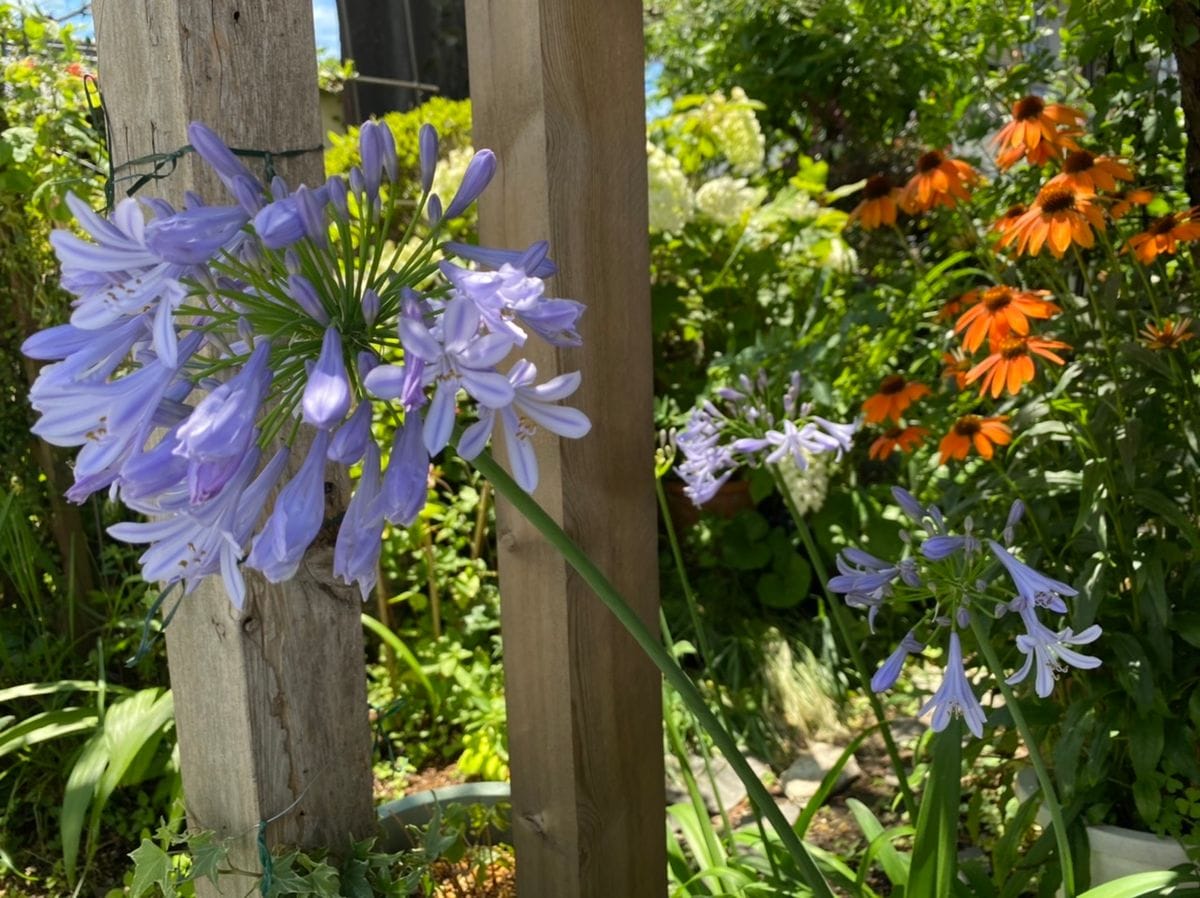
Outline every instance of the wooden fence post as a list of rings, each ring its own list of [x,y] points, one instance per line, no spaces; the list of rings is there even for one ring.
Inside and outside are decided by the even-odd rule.
[[[594,424],[582,441],[545,439],[537,449],[543,469],[537,498],[634,603],[648,626],[657,628],[657,560],[653,462],[652,374],[647,235],[642,7],[638,0],[467,0],[468,52],[476,146],[494,148],[500,160],[498,175],[480,203],[482,243],[513,248],[547,237],[560,271],[549,293],[585,301],[582,348],[531,354],[543,377],[581,368],[584,384],[575,398]],[[661,898],[665,889],[664,791],[660,676],[586,586],[518,516],[500,507],[501,593],[519,895],[541,898]]]
[[[357,591],[334,585],[331,574],[332,541],[317,541],[295,580],[278,588],[250,575],[244,612],[235,613],[217,577],[211,577],[183,602],[166,635],[189,824],[234,839],[230,861],[238,870],[259,871],[256,841],[260,822],[285,812],[267,827],[267,842],[336,849],[374,830],[362,634]],[[185,146],[189,121],[204,121],[232,146],[273,151],[313,148],[311,153],[278,161],[277,168],[290,182],[320,183],[323,174],[311,2],[307,0],[144,0],[138,3],[96,0],[94,7],[100,84],[109,116],[114,163]],[[190,155],[172,176],[149,186],[146,191],[178,201],[185,189],[197,190],[208,202],[232,202],[209,171]],[[255,884],[246,877],[224,876],[216,893],[202,880],[202,893],[243,896]]]

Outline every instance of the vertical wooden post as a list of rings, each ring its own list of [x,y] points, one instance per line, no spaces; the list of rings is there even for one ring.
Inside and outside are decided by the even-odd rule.
[[[360,604],[355,591],[334,586],[331,575],[332,540],[317,541],[294,581],[278,588],[250,576],[244,612],[235,613],[215,576],[186,598],[166,634],[189,824],[234,839],[231,865],[251,872],[259,869],[256,842],[260,821],[283,814],[267,828],[268,842],[337,848],[369,833],[374,825]],[[138,3],[96,0],[94,8],[100,82],[111,125],[114,163],[186,145],[186,125],[193,120],[205,121],[232,146],[275,151],[312,148],[310,154],[279,160],[278,169],[290,183],[317,183],[323,178],[311,0],[144,0]],[[172,176],[147,190],[178,201],[185,189],[197,190],[208,202],[233,202],[206,168],[190,155]],[[225,876],[216,894],[244,896],[255,884],[245,877]]]
[[[547,237],[560,271],[549,292],[586,302],[583,348],[534,355],[541,376],[582,368],[584,384],[575,398],[594,423],[592,432],[581,441],[546,439],[537,448],[543,471],[537,497],[637,607],[647,624],[657,628],[656,518],[653,485],[652,363],[649,301],[641,3],[637,0],[467,0],[468,42],[476,146],[494,148],[500,160],[498,175],[481,202],[481,238],[486,245],[521,247]],[[666,886],[660,676],[586,586],[521,519],[501,506],[500,530],[502,610],[519,894],[541,898],[660,898]]]

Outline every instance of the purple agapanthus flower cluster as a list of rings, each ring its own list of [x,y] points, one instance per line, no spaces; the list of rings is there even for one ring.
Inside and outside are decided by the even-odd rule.
[[[837,423],[813,414],[812,402],[799,402],[801,386],[799,374],[794,372],[781,396],[774,395],[768,374],[762,369],[755,380],[744,374],[737,379],[738,388],[724,387],[715,392],[721,407],[711,400],[704,400],[692,410],[686,427],[675,436],[675,445],[684,458],[676,470],[685,483],[684,493],[698,506],[708,502],[740,467],[789,461],[802,470],[808,467],[810,457],[822,453],[836,453],[838,458],[851,447],[857,423]]]
[[[69,197],[81,233],[59,230],[51,238],[62,267],[62,285],[75,297],[70,322],[33,335],[22,345],[26,356],[47,361],[31,391],[37,434],[57,446],[79,447],[68,497],[78,502],[101,489],[150,520],[117,524],[109,532],[122,541],[149,544],[141,559],[144,578],[193,588],[203,577],[220,573],[236,607],[245,601],[244,566],[277,583],[292,577],[325,523],[325,488],[329,465],[361,466],[357,486],[338,530],[333,555],[334,574],[366,595],[374,585],[383,526],[411,524],[425,503],[430,459],[453,441],[460,412],[474,417],[456,440],[459,454],[473,459],[499,428],[519,484],[532,492],[539,477],[530,437],[540,427],[564,437],[581,438],[591,426],[583,412],[557,404],[578,389],[578,372],[538,383],[536,367],[524,359],[506,362],[533,335],[555,346],[578,346],[581,303],[546,296],[543,278],[555,273],[543,242],[520,252],[439,241],[443,223],[462,215],[490,182],[497,160],[488,149],[476,153],[448,204],[431,191],[439,141],[429,125],[419,135],[422,196],[414,218],[398,199],[396,150],[388,127],[369,121],[360,130],[361,165],[316,187],[262,184],[208,127],[191,125],[190,144],[230,191],[233,204],[213,206],[190,194],[179,210],[159,199],[123,199],[107,218]],[[371,424],[380,418],[395,431],[386,452],[376,445]]]
[[[1011,550],[1024,505],[1014,501],[1001,534],[1003,542],[976,537],[969,517],[961,534],[950,534],[941,511],[935,506],[924,507],[907,491],[894,487],[893,496],[915,527],[907,535],[907,543],[918,546],[915,552],[893,564],[855,547],[842,550],[837,559],[838,574],[827,583],[830,591],[842,594],[850,607],[866,608],[872,628],[879,609],[890,602],[909,607],[932,598],[932,605],[871,680],[871,689],[882,692],[895,684],[909,655],[920,655],[942,630],[948,630],[946,664],[942,684],[919,713],[932,713],[932,729],[942,731],[953,716],[961,716],[975,737],[982,737],[986,717],[965,670],[961,635],[970,632],[972,618],[977,615],[999,618],[1011,612],[1018,616],[1023,631],[1015,635],[1016,648],[1024,657],[1023,664],[1004,681],[1012,686],[1033,674],[1035,694],[1043,698],[1051,695],[1056,679],[1070,667],[1092,669],[1100,665],[1100,659],[1082,653],[1074,647],[1094,642],[1101,634],[1100,626],[1092,624],[1079,632],[1045,623],[1043,615],[1068,613],[1065,599],[1078,595],[1074,587],[1039,572],[1018,559]]]

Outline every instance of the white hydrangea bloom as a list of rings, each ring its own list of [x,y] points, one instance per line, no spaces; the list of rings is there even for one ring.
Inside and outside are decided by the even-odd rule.
[[[687,178],[679,162],[656,145],[647,141],[649,196],[649,222],[652,230],[676,232],[682,229],[692,217],[695,203]]]
[[[856,252],[841,237],[836,236],[830,239],[829,251],[824,261],[825,267],[834,271],[846,273],[856,269],[858,262]]]
[[[702,106],[702,113],[706,118],[714,140],[735,171],[746,174],[762,169],[765,157],[765,140],[753,109],[748,107],[749,98],[740,87],[733,87],[729,101],[720,93],[716,93]]]
[[[807,515],[819,510],[824,505],[835,463],[831,453],[818,453],[814,455],[806,452],[807,467],[801,470],[790,457],[784,459],[778,466],[786,488],[801,515]]]
[[[740,223],[745,215],[758,208],[765,198],[767,191],[763,188],[750,187],[745,178],[734,178],[726,176],[720,176],[707,182],[697,190],[695,199],[697,208],[707,217],[725,225],[732,225]]]

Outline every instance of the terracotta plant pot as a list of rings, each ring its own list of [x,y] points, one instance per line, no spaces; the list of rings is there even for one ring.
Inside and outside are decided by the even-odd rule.
[[[508,782],[477,782],[454,785],[413,794],[380,806],[377,811],[381,831],[380,848],[385,851],[398,851],[415,847],[408,828],[412,826],[422,828],[427,827],[432,820],[437,807],[453,804],[471,806],[481,805],[488,807],[511,801],[511,788]],[[494,830],[489,834],[493,843],[511,841],[511,832]]]
[[[716,495],[708,502],[698,508],[683,492],[685,485],[681,480],[671,479],[665,481],[664,486],[672,521],[677,531],[685,531],[695,525],[700,519],[701,511],[724,518],[731,518],[741,511],[753,508],[755,504],[751,496],[749,481],[739,480],[728,481],[720,487]]]

